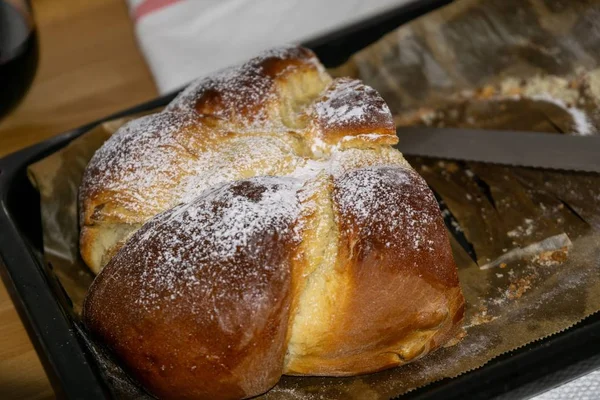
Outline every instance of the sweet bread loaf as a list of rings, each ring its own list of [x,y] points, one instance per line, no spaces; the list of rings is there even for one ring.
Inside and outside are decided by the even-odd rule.
[[[436,200],[424,181],[392,146],[398,141],[390,111],[376,91],[356,80],[330,78],[311,51],[295,46],[269,51],[243,65],[197,81],[181,93],[164,111],[128,123],[107,141],[88,164],[80,191],[81,253],[88,266],[98,274],[84,303],[83,320],[90,332],[113,351],[123,364],[151,393],[161,398],[242,398],[258,395],[276,384],[282,374],[340,376],[367,373],[407,363],[447,343],[459,332],[465,306],[446,232]]]

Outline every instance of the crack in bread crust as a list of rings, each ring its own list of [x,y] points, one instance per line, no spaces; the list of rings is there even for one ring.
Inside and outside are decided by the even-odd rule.
[[[302,213],[300,217],[302,228],[302,239],[292,265],[295,297],[292,303],[286,356],[283,371],[287,374],[293,374],[304,357],[309,357],[320,352],[320,343],[331,328],[328,323],[331,316],[344,300],[340,295],[344,293],[342,275],[335,269],[336,265],[339,233],[334,213],[333,202],[331,197],[332,179],[330,175],[322,173],[304,186],[301,196]]]

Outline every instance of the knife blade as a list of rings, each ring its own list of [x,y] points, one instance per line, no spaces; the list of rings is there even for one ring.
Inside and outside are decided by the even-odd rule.
[[[406,155],[430,157],[518,166],[600,173],[600,136],[577,136],[573,135],[515,131],[453,128],[401,127],[396,130],[400,141],[395,147]]]

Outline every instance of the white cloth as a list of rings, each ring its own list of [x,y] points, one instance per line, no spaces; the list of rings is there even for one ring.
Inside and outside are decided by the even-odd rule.
[[[300,42],[415,0],[183,0],[127,0],[134,20],[138,41],[161,93],[165,93],[180,87],[197,77],[206,75],[220,69],[243,61],[268,48],[287,43]]]
[[[294,42],[300,42],[397,7],[417,0],[127,0],[134,21],[138,41],[161,93],[165,93],[181,87],[192,80],[220,69],[246,60],[261,51],[274,46]],[[600,399],[600,370],[535,397],[536,400]]]
[[[533,397],[534,400],[570,400],[574,399],[581,400],[595,400],[600,399],[600,370],[598,370],[567,383],[537,396]]]

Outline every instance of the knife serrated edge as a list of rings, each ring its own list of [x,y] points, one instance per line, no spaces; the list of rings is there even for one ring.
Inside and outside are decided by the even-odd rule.
[[[600,136],[578,136],[566,134],[558,134],[501,130],[467,129],[455,128],[403,127],[396,130],[400,141],[396,146],[403,154],[408,155],[499,164],[503,165],[574,171],[593,172],[600,173]]]

